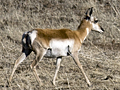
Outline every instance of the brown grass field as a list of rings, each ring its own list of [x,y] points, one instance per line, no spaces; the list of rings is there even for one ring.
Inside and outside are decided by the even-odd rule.
[[[120,90],[120,0],[0,0],[0,58],[0,90]],[[74,30],[76,30],[79,24],[83,18],[87,9],[91,7],[94,7],[93,15],[99,19],[101,26],[106,30],[102,33],[92,31],[86,39],[82,46],[82,48],[79,54],[79,59],[82,64],[85,71],[93,86],[88,87],[84,77],[79,69],[74,62],[71,57],[64,57],[57,77],[57,86],[52,85],[52,81],[54,76],[56,65],[56,59],[50,59],[44,58],[38,65],[37,70],[42,81],[43,85],[39,86],[33,74],[31,69],[29,67],[34,58],[34,53],[31,53],[31,55],[19,65],[13,77],[12,81],[11,86],[8,86],[8,81],[14,65],[15,60],[20,56],[21,50],[21,42],[22,34],[26,31],[30,30],[34,28],[50,28],[54,29],[67,28]]]

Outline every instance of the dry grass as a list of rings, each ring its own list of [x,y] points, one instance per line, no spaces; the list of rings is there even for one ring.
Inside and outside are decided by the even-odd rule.
[[[0,0],[0,58],[0,90],[120,90],[120,68],[119,70],[120,64],[119,60],[120,58],[120,5],[120,0]],[[70,57],[64,58],[63,59],[60,70],[58,76],[57,82],[57,86],[52,86],[52,81],[55,71],[55,59],[48,59],[44,58],[42,62],[40,62],[37,68],[39,75],[44,85],[40,87],[36,81],[31,70],[30,70],[29,66],[34,58],[33,52],[22,64],[20,64],[15,73],[12,82],[12,84],[9,88],[7,81],[11,73],[15,60],[19,57],[21,50],[21,37],[24,32],[30,30],[34,28],[68,28],[74,30],[76,29],[83,17],[86,10],[91,7],[94,7],[94,15],[99,19],[102,26],[105,30],[105,32],[101,34],[96,32],[91,32],[90,34],[83,44],[82,49],[79,55],[80,60],[84,68],[86,73],[93,85],[92,87],[88,87],[83,76],[81,72]]]

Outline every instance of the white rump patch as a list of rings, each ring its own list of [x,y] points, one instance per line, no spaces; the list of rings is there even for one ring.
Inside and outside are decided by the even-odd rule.
[[[37,35],[37,31],[35,30],[33,31],[28,33],[31,39],[31,44],[32,44]]]
[[[57,57],[58,56],[67,56],[68,49],[68,47],[71,52],[72,49],[74,44],[74,40],[70,39],[60,40],[52,39],[50,42],[50,47],[52,50],[52,54]]]

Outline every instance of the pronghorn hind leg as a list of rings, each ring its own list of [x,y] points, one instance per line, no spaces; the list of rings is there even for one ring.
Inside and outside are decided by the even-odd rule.
[[[56,61],[56,70],[53,80],[53,84],[56,85],[55,82],[57,75],[58,72],[60,67],[60,63],[62,59],[62,57],[58,57]]]
[[[25,49],[22,53],[20,57],[16,60],[12,73],[9,79],[9,84],[11,81],[15,71],[20,63],[24,61],[23,60],[31,53],[31,50],[27,49]]]
[[[46,52],[47,51],[43,48],[38,49],[40,50],[36,50],[36,58],[32,63],[30,66],[33,71],[33,73],[40,86],[42,85],[42,83],[39,77],[37,72],[36,67],[39,61],[41,61]]]
[[[72,55],[74,56],[71,55],[78,67],[80,68],[85,78],[88,85],[89,86],[91,86],[91,84],[88,78],[85,73],[81,64],[78,57],[78,52],[76,52]]]

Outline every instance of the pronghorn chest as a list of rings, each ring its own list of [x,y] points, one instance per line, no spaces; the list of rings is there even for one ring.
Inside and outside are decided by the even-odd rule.
[[[74,44],[74,40],[70,39],[64,40],[60,40],[52,39],[50,42],[49,46],[50,46],[46,54],[46,58],[47,56],[50,57],[48,56],[53,57],[66,56],[67,56],[69,52],[71,52]]]

